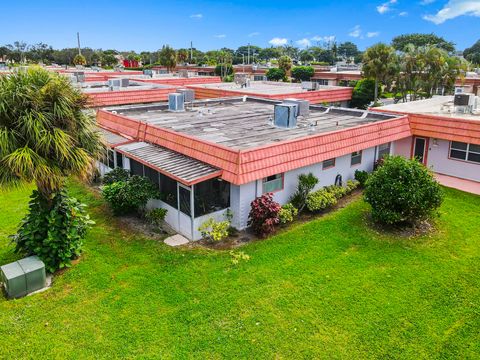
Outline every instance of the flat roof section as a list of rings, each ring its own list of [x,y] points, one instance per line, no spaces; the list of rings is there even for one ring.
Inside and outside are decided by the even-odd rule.
[[[288,94],[307,93],[310,91],[303,89],[300,83],[288,83],[268,81],[251,81],[248,87],[242,87],[232,82],[226,83],[196,85],[195,87],[210,89],[214,89],[230,91],[236,91],[252,95],[275,95]],[[330,86],[319,86],[319,90],[315,91],[340,89],[344,89],[344,87]]]
[[[418,114],[443,117],[447,118],[456,119],[480,120],[480,114],[472,114],[459,112],[455,110],[453,102],[454,100],[454,96],[435,96],[435,97],[428,99],[393,104],[370,109],[376,112],[376,110],[384,112],[400,113],[405,114]]]
[[[193,106],[187,105],[188,110],[183,112],[170,112],[166,104],[155,104],[143,106],[127,106],[103,109],[143,123],[181,133],[202,140],[218,144],[236,150],[243,150],[295,139],[313,136],[324,133],[332,132],[380,121],[396,118],[395,116],[351,109],[329,108],[318,106],[311,106],[309,116],[305,117],[300,116],[297,120],[297,127],[292,129],[278,128],[273,125],[274,106],[278,101],[247,98],[245,102],[240,98],[193,102]]]
[[[135,142],[115,147],[116,150],[135,160],[140,162],[148,166],[152,166],[162,173],[181,182],[186,185],[190,185],[213,178],[221,176],[222,172],[221,170],[205,163],[166,148],[144,142]]]

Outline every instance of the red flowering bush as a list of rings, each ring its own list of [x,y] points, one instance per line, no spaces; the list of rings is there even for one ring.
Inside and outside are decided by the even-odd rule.
[[[249,215],[248,226],[251,226],[255,233],[260,236],[264,237],[270,234],[274,231],[275,227],[279,222],[279,213],[282,207],[278,203],[274,201],[272,193],[266,193],[252,201],[251,205],[251,209]]]

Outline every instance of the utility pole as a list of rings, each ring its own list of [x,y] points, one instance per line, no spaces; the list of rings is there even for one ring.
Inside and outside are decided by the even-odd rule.
[[[247,64],[250,64],[250,43],[248,43],[248,53],[247,60]]]
[[[191,40],[190,49],[190,61],[191,59],[190,63],[192,63],[193,59],[193,43]]]
[[[81,54],[80,39],[79,32],[77,32],[77,37],[78,51],[78,55],[82,55]]]

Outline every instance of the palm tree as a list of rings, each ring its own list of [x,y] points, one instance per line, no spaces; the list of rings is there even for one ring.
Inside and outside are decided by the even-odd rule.
[[[166,67],[168,72],[169,72],[175,68],[177,64],[177,55],[175,50],[168,45],[164,45],[166,46],[163,46],[159,53],[159,60],[160,64]]]
[[[19,72],[0,78],[0,186],[16,185],[25,182],[34,182],[48,204],[55,193],[60,191],[67,176],[76,175],[86,178],[92,171],[95,159],[99,157],[103,150],[103,146],[100,135],[96,130],[94,117],[84,110],[88,99],[78,90],[74,88],[66,77],[38,68],[31,68],[24,72]]]
[[[379,43],[374,45],[366,50],[363,56],[363,72],[365,77],[375,78],[375,87],[374,102],[377,102],[378,96],[378,86],[380,81],[385,81],[390,72],[392,62],[395,60],[395,50],[391,47],[383,43]]]

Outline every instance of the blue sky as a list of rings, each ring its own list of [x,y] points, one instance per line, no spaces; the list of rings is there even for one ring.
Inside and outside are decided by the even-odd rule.
[[[470,46],[480,38],[480,0],[345,0],[287,1],[279,0],[211,1],[123,1],[36,1],[24,0],[20,4],[14,1],[2,2],[0,9],[0,44],[11,43],[17,39],[30,43],[45,42],[55,47],[76,47],[76,31],[81,33],[82,46],[95,48],[127,50],[155,50],[167,43],[176,48],[188,47],[191,40],[198,49],[205,50],[226,47],[234,48],[249,43],[264,47],[273,44],[293,43],[301,47],[313,45],[318,41],[335,37],[338,42],[353,41],[362,49],[379,41],[389,42],[397,34],[416,32],[432,32],[456,43],[458,50]]]

